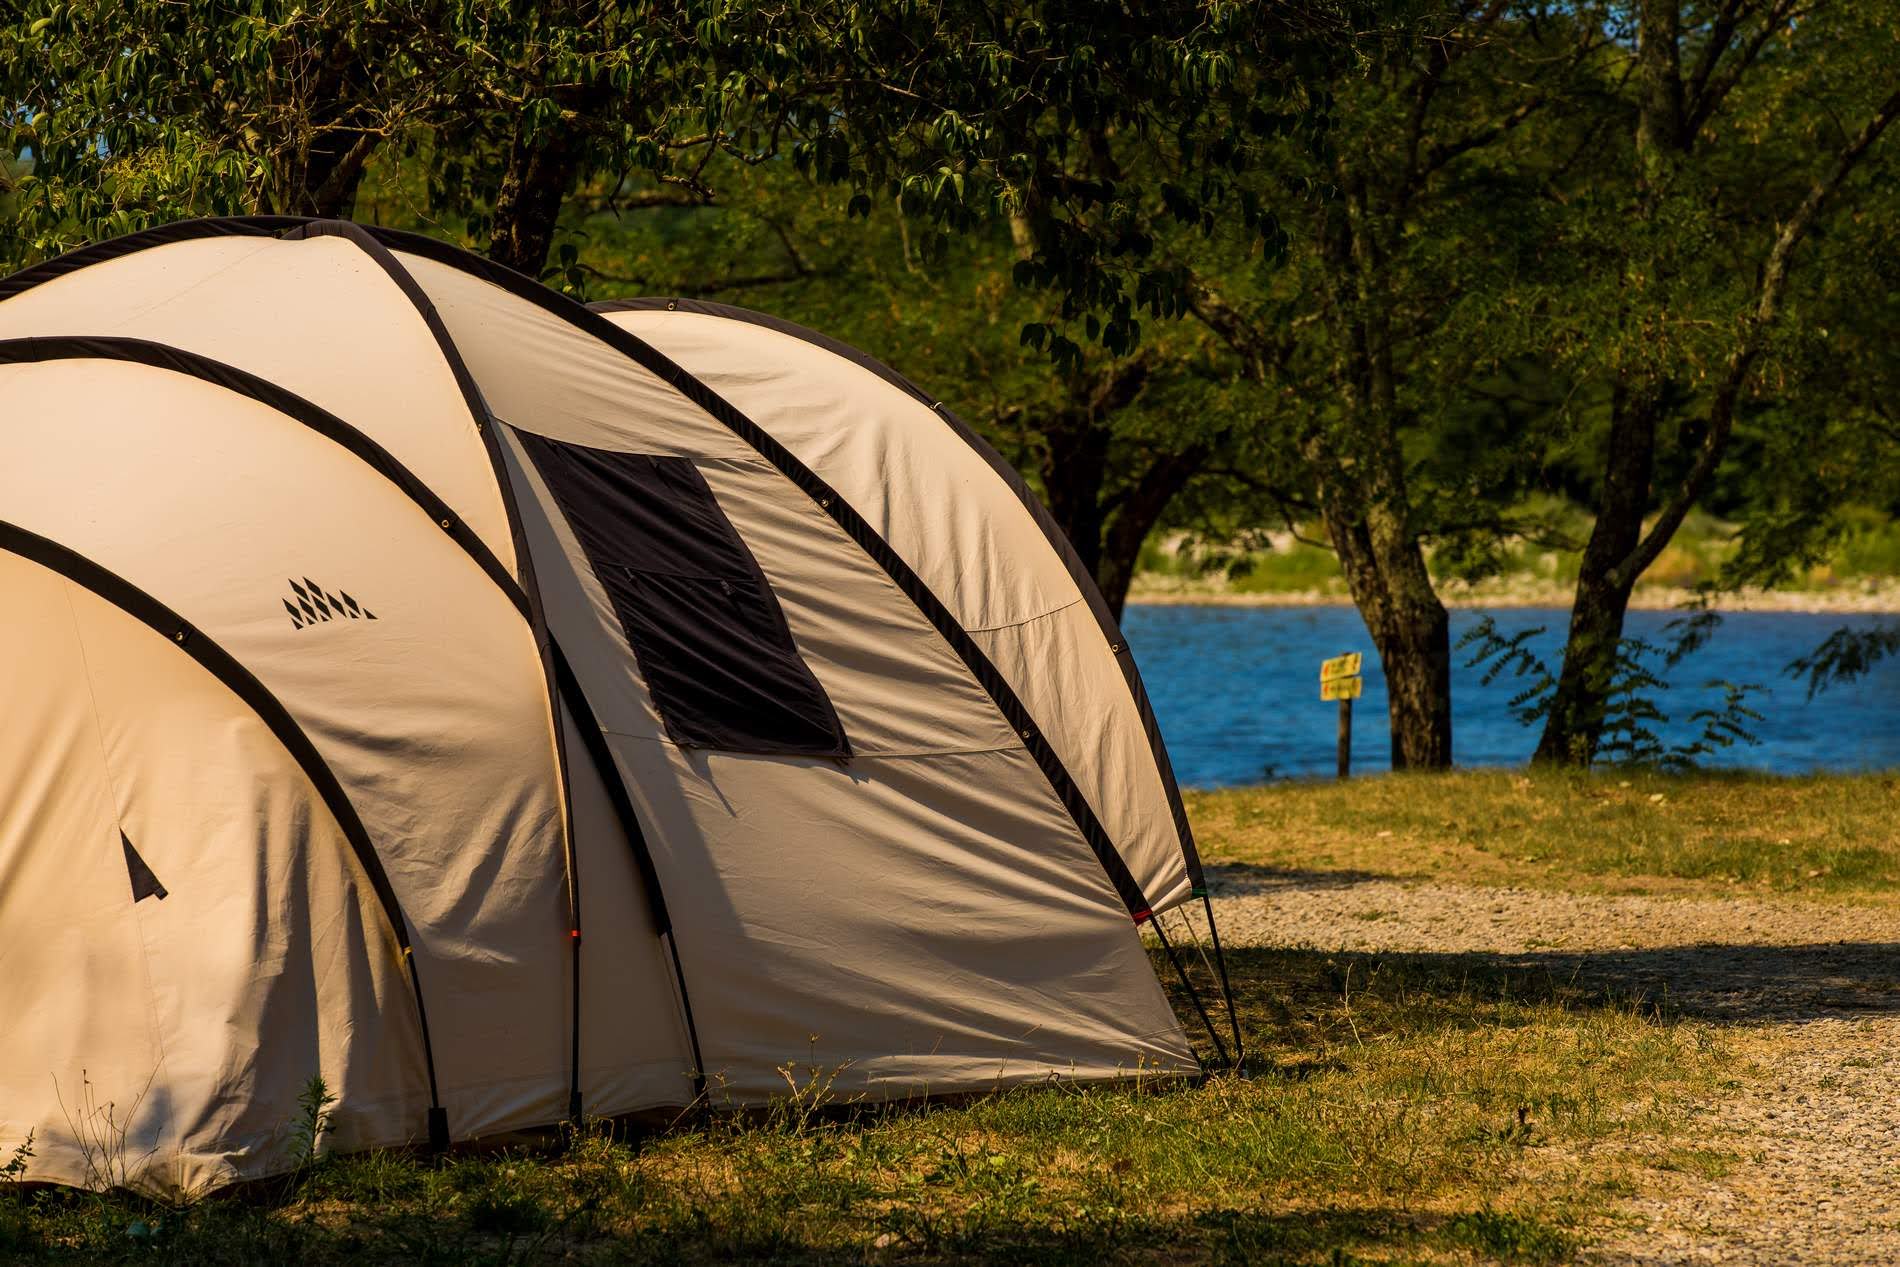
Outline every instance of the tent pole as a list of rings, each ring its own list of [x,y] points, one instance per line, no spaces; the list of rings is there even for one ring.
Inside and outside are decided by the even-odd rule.
[[[1153,919],[1152,925],[1161,944],[1191,1000],[1214,1046],[1220,1063],[1224,1065],[1229,1063],[1226,1048],[1201,999],[1198,991],[1189,978],[1163,928],[1159,919]]]
[[[1228,1015],[1234,1041],[1233,1069],[1240,1073],[1244,1060],[1244,1040],[1215,919],[1208,892],[1204,889],[1201,896],[1208,922],[1224,1001]]]
[[[672,930],[670,926],[661,933],[674,973],[693,1058],[694,1066],[692,1075],[695,1094],[695,1102],[703,1105],[706,1092],[706,1081],[704,1064],[684,975]]]
[[[405,937],[401,949],[411,982],[417,1008],[417,1015],[428,1077],[430,1105],[426,1118],[429,1150],[435,1154],[445,1153],[451,1143],[445,1106],[441,1104],[430,1035],[419,977],[413,950]]]

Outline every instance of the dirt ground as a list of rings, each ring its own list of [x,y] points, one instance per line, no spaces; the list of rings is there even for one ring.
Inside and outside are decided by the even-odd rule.
[[[1601,1264],[1866,1264],[1900,1261],[1900,911],[1787,899],[1610,896],[1406,881],[1349,872],[1307,872],[1229,864],[1209,871],[1224,940],[1240,944],[1383,952],[1496,955],[1501,965],[1529,967],[1643,997],[1673,1012],[1724,1026],[1739,1053],[1736,1094],[1703,1107],[1691,1129],[1715,1152],[1734,1158],[1709,1174],[1659,1173],[1656,1186],[1604,1215],[1587,1259]]]

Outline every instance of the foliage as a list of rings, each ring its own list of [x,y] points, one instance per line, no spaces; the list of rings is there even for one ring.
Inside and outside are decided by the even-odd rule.
[[[24,1181],[32,1158],[35,1154],[33,1146],[34,1134],[30,1129],[21,1141],[13,1149],[5,1164],[0,1166],[0,1187],[16,1185]]]
[[[305,1176],[322,1160],[322,1144],[334,1125],[334,1107],[338,1098],[329,1088],[321,1074],[313,1074],[298,1095],[298,1113],[289,1126],[287,1149],[293,1183]]]
[[[1809,698],[1833,684],[1853,682],[1866,674],[1884,659],[1900,652],[1900,625],[1889,623],[1875,628],[1861,630],[1845,628],[1834,631],[1812,652],[1791,662],[1787,667],[1788,675],[1797,679],[1806,677]]]
[[[1900,508],[1891,345],[1900,331],[1895,166],[1879,133],[1892,99],[1896,6],[1784,0],[1429,3],[1041,0],[1025,5],[800,2],[601,5],[592,0],[171,3],[28,0],[0,24],[0,93],[7,101],[0,257],[14,263],[177,215],[247,211],[361,213],[452,237],[580,294],[662,289],[767,304],[868,347],[943,394],[1029,476],[1116,602],[1152,532],[1179,533],[1244,568],[1265,534],[1287,529],[1324,538],[1386,664],[1401,762],[1434,766],[1450,760],[1449,643],[1439,587],[1508,573],[1524,550],[1556,556],[1594,618],[1567,650],[1546,738],[1565,752],[1592,750],[1605,707],[1629,587],[1682,565],[1715,596],[1743,585],[1784,585],[1817,568],[1881,569],[1892,550],[1855,515]],[[1705,504],[1741,526],[1733,548],[1687,561],[1667,552],[1688,515]]]
[[[1673,688],[1658,672],[1673,669],[1707,641],[1719,619],[1708,613],[1674,622],[1675,642],[1667,649],[1640,638],[1622,638],[1610,666],[1610,679],[1599,689],[1604,708],[1600,719],[1601,740],[1588,760],[1620,766],[1644,766],[1675,770],[1691,769],[1698,758],[1714,755],[1739,743],[1751,746],[1759,741],[1752,727],[1765,719],[1747,701],[1760,686],[1712,679],[1703,688],[1721,693],[1720,703],[1695,709],[1688,719],[1703,726],[1699,735],[1685,744],[1664,745],[1656,730],[1670,719],[1656,701]],[[1507,673],[1527,681],[1506,705],[1521,724],[1533,726],[1548,716],[1556,693],[1558,678],[1530,645],[1547,632],[1541,625],[1506,636],[1499,631],[1493,617],[1485,616],[1460,639],[1459,648],[1472,650],[1466,667],[1483,668],[1482,682],[1488,686]]]

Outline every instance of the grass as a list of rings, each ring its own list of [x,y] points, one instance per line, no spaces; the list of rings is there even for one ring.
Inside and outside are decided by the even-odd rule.
[[[590,1128],[558,1150],[455,1157],[443,1163],[388,1153],[326,1159],[296,1178],[170,1210],[126,1195],[0,1187],[0,1257],[10,1261],[185,1263],[895,1262],[1144,1263],[1561,1262],[1583,1244],[1599,1205],[1691,1155],[1676,1129],[1687,1103],[1711,1095],[1730,1059],[1716,1031],[1474,956],[1425,959],[1242,949],[1233,962],[1257,1070],[1189,1086],[1018,1090],[959,1107],[866,1111],[834,1121],[788,1105],[764,1121],[722,1120],[634,1139]]]
[[[1677,775],[1616,771],[1586,774],[1470,770],[1445,775],[1380,777],[1350,782],[1291,782],[1250,789],[1187,794],[1192,817],[1211,857],[1277,868],[1356,871],[1396,877],[1455,877],[1462,882],[1628,893],[1731,894],[1741,889],[1886,905],[1900,895],[1900,778],[1887,774],[1790,778],[1736,773]]]
[[[1269,596],[1344,601],[1348,593],[1333,553],[1321,546],[1284,537],[1271,548],[1239,551],[1179,548],[1156,539],[1141,551],[1134,593],[1144,597]],[[1448,600],[1567,604],[1579,572],[1581,553],[1516,539],[1501,546],[1495,574],[1469,584],[1457,578],[1445,558],[1428,552],[1428,565]],[[1900,523],[1866,507],[1846,507],[1841,512],[1840,533],[1824,561],[1806,570],[1784,589],[1790,593],[1815,595],[1890,581],[1900,573]],[[1676,600],[1680,592],[1714,580],[1737,550],[1736,527],[1700,511],[1693,512],[1639,582],[1636,592]],[[1561,522],[1579,542],[1588,533],[1589,517],[1580,509],[1552,501],[1527,508]],[[1314,540],[1323,540],[1323,531],[1314,525],[1305,534]]]
[[[1230,952],[1252,1068],[1192,1085],[1023,1089],[956,1105],[871,1109],[788,1101],[763,1118],[721,1116],[639,1136],[596,1124],[553,1146],[431,1159],[392,1153],[318,1159],[295,1176],[173,1209],[129,1196],[25,1187],[0,1174],[0,1261],[169,1263],[838,1263],[1209,1264],[1562,1263],[1578,1256],[1620,1199],[1721,1177],[1746,1161],[1707,1135],[1707,1105],[1737,1092],[1758,1054],[1746,1036],[1487,954],[1383,955],[1253,947]],[[1730,894],[1762,888],[1832,901],[1886,902],[1900,884],[1900,780],[1885,776],[1786,779],[1742,775],[1556,774],[1478,771],[1190,794],[1190,808],[1209,858],[1264,866],[1607,891]],[[311,1091],[305,1119],[325,1111]]]

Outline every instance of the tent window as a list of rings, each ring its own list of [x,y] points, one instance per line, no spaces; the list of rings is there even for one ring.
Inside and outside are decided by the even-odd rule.
[[[520,437],[611,600],[670,738],[681,744],[746,753],[848,756],[849,745],[833,706],[798,653],[775,593],[690,459],[602,451],[522,433]]]

